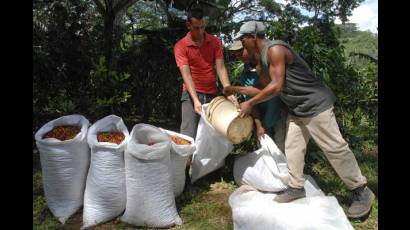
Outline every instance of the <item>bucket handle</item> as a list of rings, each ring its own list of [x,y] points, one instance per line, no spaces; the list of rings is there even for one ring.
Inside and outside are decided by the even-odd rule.
[[[215,103],[221,101],[222,97],[223,96],[219,96],[219,97],[214,98],[210,103],[208,107],[208,109],[206,113],[206,116],[209,121],[210,117],[211,112],[210,112],[212,108],[213,108]]]
[[[223,102],[224,102],[224,98],[220,98],[222,99],[218,99],[213,105],[211,109],[210,107],[209,112],[209,118],[208,118],[211,123],[212,121],[211,117],[212,119],[211,113],[212,115],[217,106]],[[212,112],[211,111],[212,108]]]

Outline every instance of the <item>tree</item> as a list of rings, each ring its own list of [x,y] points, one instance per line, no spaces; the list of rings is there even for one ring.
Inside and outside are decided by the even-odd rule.
[[[138,0],[93,0],[96,5],[98,10],[104,19],[104,30],[103,34],[104,40],[104,54],[106,58],[107,65],[109,71],[112,67],[113,49],[114,43],[115,25],[119,18],[124,12],[127,8],[134,4]]]
[[[60,115],[78,111],[84,111],[85,108],[76,99],[82,97],[86,91],[88,84],[88,75],[99,51],[99,33],[95,33],[99,28],[100,22],[98,21],[90,0],[73,0],[69,1],[61,0],[53,1],[39,1],[34,3],[33,10],[33,112],[39,116],[35,123],[43,121]]]
[[[347,17],[351,15],[353,10],[361,4],[364,0],[346,0],[334,1],[312,0],[291,0],[292,5],[299,5],[310,12],[314,12],[313,21],[314,22],[322,16],[326,16],[332,19],[332,22],[338,16],[343,23],[347,21]]]

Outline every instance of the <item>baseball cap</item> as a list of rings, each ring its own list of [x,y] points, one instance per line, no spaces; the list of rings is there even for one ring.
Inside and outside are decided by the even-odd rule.
[[[262,22],[256,21],[247,21],[249,22],[245,22],[240,28],[240,30],[234,38],[234,40],[239,40],[243,35],[248,34],[265,34],[265,27]]]
[[[230,44],[230,47],[228,49],[232,51],[234,51],[239,50],[243,48],[242,43],[241,41],[237,40],[235,41],[234,42],[231,46]]]

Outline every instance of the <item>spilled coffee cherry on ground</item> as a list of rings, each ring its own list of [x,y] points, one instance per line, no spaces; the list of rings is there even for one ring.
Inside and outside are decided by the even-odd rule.
[[[167,133],[167,135],[171,141],[172,141],[176,144],[181,145],[190,145],[191,143],[191,142],[182,138],[176,136],[168,135]]]
[[[55,138],[61,141],[72,139],[81,131],[81,127],[77,126],[72,126],[66,125],[68,126],[58,126],[54,127],[51,131],[47,132],[43,137],[43,139],[48,138]]]
[[[100,142],[108,142],[112,143],[119,144],[124,140],[125,136],[122,132],[99,132],[97,135],[97,140]]]

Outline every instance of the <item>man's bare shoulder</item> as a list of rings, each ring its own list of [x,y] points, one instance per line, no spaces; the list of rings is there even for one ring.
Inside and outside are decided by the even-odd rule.
[[[289,49],[285,46],[281,45],[274,45],[269,48],[269,54],[273,54],[272,53],[276,55],[286,55],[286,53],[287,53]]]
[[[293,58],[293,56],[290,50],[286,46],[280,45],[275,45],[269,48],[268,56],[270,60],[279,61],[284,60],[287,62],[292,62]]]

